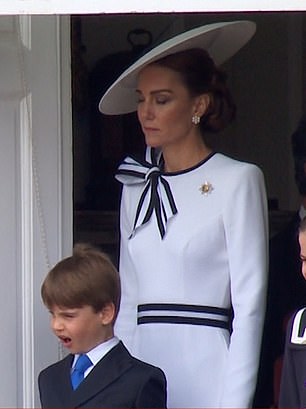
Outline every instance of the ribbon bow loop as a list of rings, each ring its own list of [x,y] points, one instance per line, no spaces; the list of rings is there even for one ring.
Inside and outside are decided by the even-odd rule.
[[[115,178],[124,184],[143,184],[143,188],[136,211],[136,214],[132,232],[130,238],[135,234],[137,229],[147,223],[155,212],[157,224],[161,238],[163,239],[166,233],[168,221],[177,213],[177,209],[175,203],[169,184],[163,176],[153,149],[148,148],[148,156],[149,160],[143,161],[138,161],[131,157],[127,157],[119,167]],[[160,163],[161,157],[158,158]]]

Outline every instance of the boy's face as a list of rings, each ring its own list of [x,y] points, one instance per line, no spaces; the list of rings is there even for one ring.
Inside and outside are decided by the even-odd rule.
[[[108,307],[96,313],[91,306],[85,306],[78,308],[70,308],[55,306],[50,309],[51,317],[51,328],[54,333],[59,339],[63,346],[69,350],[72,354],[81,353],[85,353],[89,351],[99,344],[105,341],[113,336],[112,320],[107,309]]]
[[[306,279],[306,232],[302,232],[300,233],[299,234],[300,253],[300,258],[302,262],[302,273],[305,279]]]

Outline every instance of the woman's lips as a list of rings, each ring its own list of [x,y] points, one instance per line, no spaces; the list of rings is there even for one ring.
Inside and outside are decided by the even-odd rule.
[[[158,128],[148,127],[144,127],[143,130],[144,133],[155,133],[159,131],[159,130]]]

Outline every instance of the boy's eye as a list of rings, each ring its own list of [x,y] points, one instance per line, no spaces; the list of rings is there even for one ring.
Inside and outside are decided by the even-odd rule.
[[[73,318],[77,316],[77,312],[73,311],[65,311],[67,312],[63,312],[62,315],[67,318]]]

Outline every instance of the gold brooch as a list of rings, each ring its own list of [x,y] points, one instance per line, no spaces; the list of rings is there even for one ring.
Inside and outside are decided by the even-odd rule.
[[[207,195],[212,192],[213,188],[212,184],[211,183],[206,181],[199,189],[201,193],[202,194]]]

